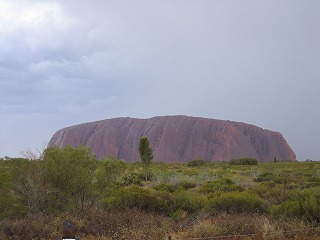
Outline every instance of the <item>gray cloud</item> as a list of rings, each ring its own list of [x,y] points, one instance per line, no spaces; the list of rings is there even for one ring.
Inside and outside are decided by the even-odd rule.
[[[1,0],[0,5],[0,106],[1,120],[0,155],[16,155],[25,148],[39,146],[50,138],[53,133],[60,128],[83,122],[121,116],[140,117],[151,117],[156,115],[179,114],[242,121],[273,130],[282,132],[300,159],[320,159],[317,141],[320,129],[317,125],[320,119],[319,105],[320,95],[320,25],[319,2],[315,0],[245,1],[146,1],[73,1]]]

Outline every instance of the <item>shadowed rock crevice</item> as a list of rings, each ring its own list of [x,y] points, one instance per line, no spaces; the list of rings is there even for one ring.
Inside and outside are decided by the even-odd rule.
[[[147,136],[154,153],[154,161],[175,162],[185,162],[196,159],[202,159],[212,161],[223,161],[238,158],[255,158],[261,161],[273,161],[274,157],[280,160],[295,160],[296,156],[284,138],[280,133],[260,128],[253,125],[238,122],[183,116],[163,116],[146,119],[122,118],[109,119],[90,123],[86,123],[73,126],[62,129],[56,132],[51,139],[48,145],[49,147],[54,146],[63,147],[67,145],[71,145],[75,147],[81,145],[89,146],[99,159],[112,155],[120,159],[124,159],[131,162],[139,161],[138,146],[140,137]]]

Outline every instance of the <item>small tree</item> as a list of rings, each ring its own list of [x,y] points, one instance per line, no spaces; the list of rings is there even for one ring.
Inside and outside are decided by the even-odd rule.
[[[107,182],[102,182],[105,178],[99,170],[98,167],[98,162],[93,154],[92,154],[90,149],[84,146],[74,148],[70,146],[67,146],[61,149],[57,147],[47,148],[44,153],[44,159],[43,163],[44,167],[44,178],[57,193],[57,198],[59,205],[64,204],[78,211],[82,214],[91,208],[97,202],[99,197],[102,193],[106,186]]]
[[[104,177],[105,177],[108,184],[113,184],[117,182],[117,180],[121,175],[124,171],[126,166],[125,167],[125,163],[120,160],[115,159],[112,155],[102,161],[102,166],[104,169]]]
[[[141,137],[140,139],[139,148],[139,152],[140,160],[142,163],[145,176],[145,180],[148,181],[149,170],[149,166],[153,158],[153,154],[152,150],[149,145],[149,141],[147,137]]]

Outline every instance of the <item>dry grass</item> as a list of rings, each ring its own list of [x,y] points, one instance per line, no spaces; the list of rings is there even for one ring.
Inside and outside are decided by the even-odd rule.
[[[256,217],[254,216],[229,215],[228,215],[220,215],[215,217],[205,216],[201,217],[196,220],[189,228],[182,229],[179,231],[173,234],[173,239],[203,238],[212,237],[226,236],[233,235],[245,235],[253,233],[253,225],[255,221]],[[243,237],[240,239],[253,239],[249,235],[247,238]]]
[[[264,240],[278,240],[293,239],[316,240],[320,240],[320,229],[314,230],[296,231],[300,229],[311,229],[316,227],[316,225],[298,220],[271,220],[266,217],[257,215],[226,215],[210,216],[203,213],[196,216],[190,216],[177,222],[168,217],[162,216],[152,213],[146,213],[136,209],[127,209],[122,211],[104,211],[96,210],[84,217],[64,213],[57,216],[51,217],[39,214],[26,217],[19,220],[8,220],[0,222],[0,240],[10,239],[14,240],[27,239],[47,239],[60,240],[62,223],[66,219],[70,219],[76,224],[77,228],[76,236],[78,239],[99,240],[124,240],[128,239],[133,240],[145,240],[149,239],[160,240],[168,239],[168,235],[172,235],[172,240],[178,240],[192,238],[200,238],[224,236],[235,235],[245,235],[254,233],[253,226],[256,225],[261,229]],[[251,235],[239,237],[229,239],[236,239],[246,240],[253,239]]]
[[[66,219],[70,219],[76,224],[77,228],[76,237],[82,239],[129,239],[133,240],[150,239],[164,239],[167,234],[173,231],[175,223],[171,218],[143,212],[135,209],[129,209],[115,212],[97,211],[99,210],[93,211],[85,217],[74,216],[65,213],[58,216],[52,217],[41,215],[33,215],[20,220],[8,220],[0,222],[0,239],[10,239],[14,240],[27,239],[61,239],[61,234],[62,222]]]
[[[288,219],[284,220],[280,219],[271,221],[266,218],[261,218],[260,222],[260,226],[262,231],[264,240],[280,240],[293,239],[316,240],[320,240],[320,228],[317,228],[317,225],[312,223],[303,221],[298,219]]]

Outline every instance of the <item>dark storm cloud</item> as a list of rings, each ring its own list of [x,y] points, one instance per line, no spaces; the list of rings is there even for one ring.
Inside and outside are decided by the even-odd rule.
[[[315,0],[305,1],[286,0],[274,1],[233,0],[215,1],[91,1],[10,1],[0,0],[0,75],[1,149],[0,155],[16,154],[27,147],[38,146],[47,141],[57,129],[73,124],[118,116],[143,117],[171,114],[182,114],[247,122],[269,129],[282,132],[300,159],[312,158],[320,160],[320,153],[316,145],[317,137],[320,133],[317,125],[320,119],[319,105],[320,95],[320,2]]]

